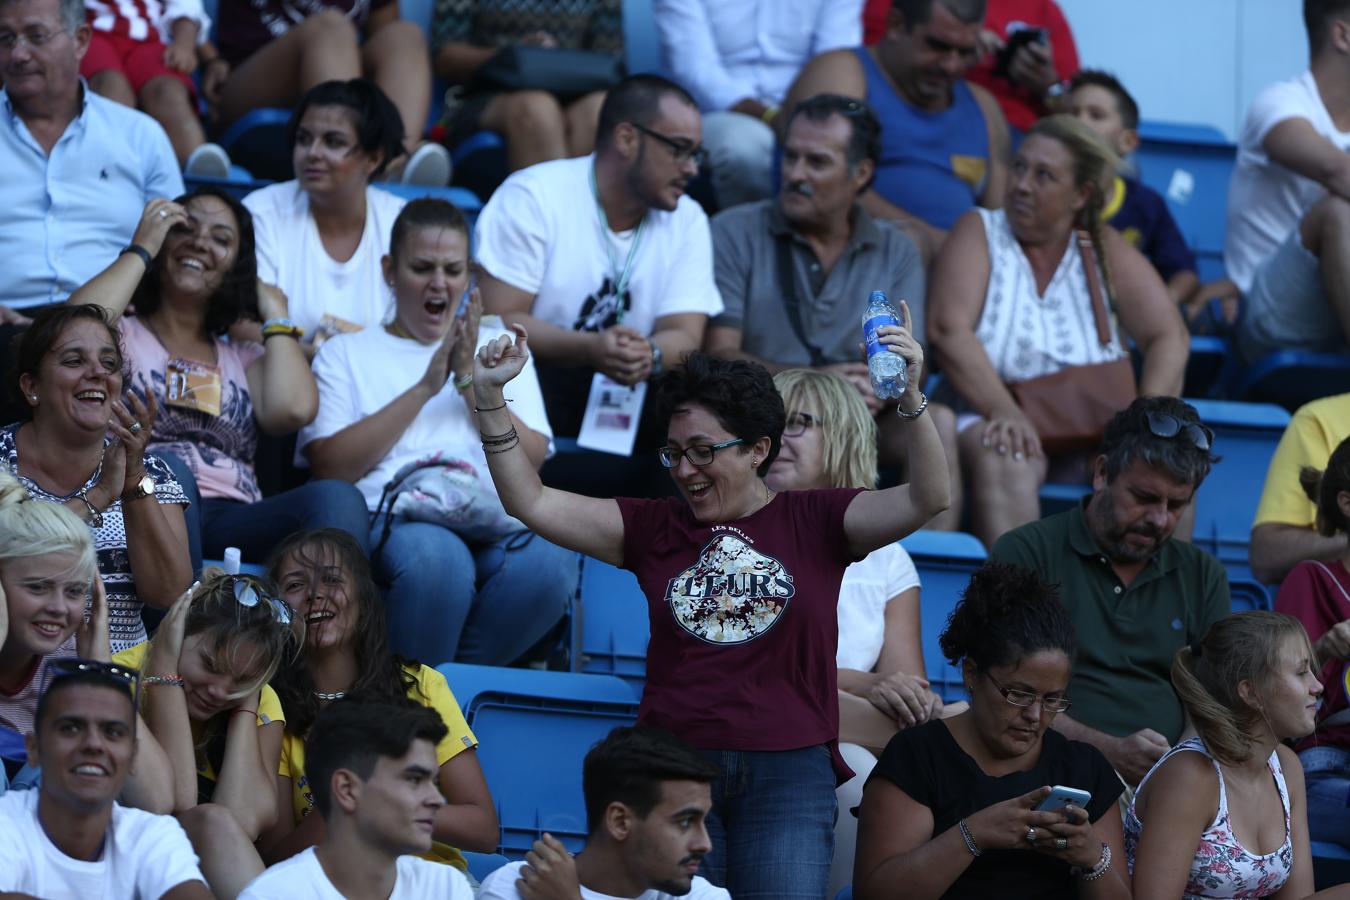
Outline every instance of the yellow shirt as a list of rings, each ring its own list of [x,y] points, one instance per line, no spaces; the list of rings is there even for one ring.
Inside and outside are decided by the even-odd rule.
[[[437,765],[441,766],[464,750],[476,747],[478,742],[464,719],[459,705],[442,674],[422,664],[417,670],[407,669],[416,679],[416,684],[408,692],[409,699],[431,708],[439,713],[449,732],[436,747]],[[284,735],[278,774],[291,779],[293,808],[296,825],[315,809],[313,794],[304,771],[305,748],[303,739],[287,730]],[[447,863],[467,872],[467,862],[458,850],[450,845],[434,841],[432,849],[421,858],[436,862]]]
[[[1350,435],[1350,393],[1315,400],[1300,408],[1293,416],[1283,435],[1271,460],[1253,525],[1277,523],[1309,528],[1314,528],[1316,508],[1299,484],[1299,473],[1302,466],[1311,466],[1320,470],[1325,468],[1332,452]]]
[[[274,722],[284,723],[285,719],[279,699],[270,685],[264,685],[261,690],[257,714],[257,723],[259,727]],[[148,673],[143,670],[150,646],[150,642],[142,642],[113,655],[113,661],[118,664],[142,670],[142,675],[167,673]],[[199,753],[197,759],[198,775],[211,781],[215,780],[214,768]],[[158,686],[151,690],[177,690],[170,686]]]

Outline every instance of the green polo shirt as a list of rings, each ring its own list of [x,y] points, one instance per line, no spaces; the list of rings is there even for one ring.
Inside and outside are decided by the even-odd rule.
[[[1184,713],[1170,682],[1171,663],[1177,650],[1202,636],[1213,622],[1230,612],[1229,590],[1225,571],[1214,557],[1186,542],[1169,539],[1128,587],[1123,585],[1088,529],[1083,506],[1010,530],[995,543],[990,558],[1035,569],[1047,582],[1056,585],[1076,631],[1078,653],[1068,693],[1073,706],[1068,714],[1080,723],[1114,736],[1124,736],[1149,727],[1176,744],[1184,727]]]

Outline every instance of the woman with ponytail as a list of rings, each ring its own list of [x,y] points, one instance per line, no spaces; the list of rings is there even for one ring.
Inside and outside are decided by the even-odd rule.
[[[1350,849],[1350,706],[1346,687],[1350,658],[1350,552],[1344,552],[1340,559],[1302,562],[1292,569],[1279,589],[1275,609],[1299,619],[1313,642],[1315,667],[1326,690],[1314,733],[1295,746],[1307,780],[1309,830],[1313,840],[1337,843]],[[1305,466],[1300,475],[1300,485],[1317,506],[1315,526],[1324,537],[1338,537],[1343,548],[1350,529],[1350,439],[1335,449],[1323,472]]]
[[[1075,649],[1073,627],[1056,593],[1032,569],[990,561],[975,573],[939,641],[945,657],[961,669],[970,701],[966,712],[903,729],[890,741],[867,782],[860,807],[853,890],[858,900],[953,898],[1081,898],[1126,900],[1131,892],[1123,867],[1123,840],[1117,802],[1124,786],[1096,747],[1068,740],[1049,726],[1070,704],[1067,692]],[[1082,805],[1056,805],[1054,811],[1038,809],[1057,785],[1087,793]]]
[[[1280,613],[1259,611],[1233,614],[1213,624],[1203,639],[1176,652],[1170,677],[1197,734],[1173,747],[1142,780],[1125,816],[1125,835],[1135,898],[1184,898],[1277,897],[1293,900],[1310,897],[1350,897],[1350,885],[1315,895],[1303,771],[1295,752],[1281,743],[1310,734],[1323,690],[1317,676],[1313,647],[1298,620]]]
[[[1006,531],[1039,517],[1038,487],[1067,460],[1047,457],[1034,424],[1022,410],[1009,385],[1054,374],[1073,367],[1107,363],[1128,357],[1123,340],[1131,338],[1145,358],[1138,386],[1141,394],[1178,395],[1189,349],[1187,331],[1156,270],[1118,232],[1102,224],[1105,194],[1120,161],[1087,126],[1064,114],[1037,121],[1016,153],[1002,210],[973,209],[957,222],[934,264],[928,296],[928,333],[952,395],[944,398],[959,410],[954,440],[971,483],[968,494],[981,498],[972,508],[975,532],[988,546]],[[1105,344],[1100,340],[1093,311],[1093,291],[1101,294],[1111,336]],[[1082,471],[1066,473],[1081,481]]]

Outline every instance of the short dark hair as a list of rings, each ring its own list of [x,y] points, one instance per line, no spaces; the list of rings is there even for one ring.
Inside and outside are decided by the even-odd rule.
[[[717,769],[692,747],[672,734],[658,728],[621,726],[616,728],[589,750],[583,764],[583,789],[589,834],[595,835],[603,825],[605,812],[611,803],[619,802],[632,809],[638,817],[645,818],[660,801],[662,781],[692,781],[709,785],[717,776]]]
[[[422,739],[436,745],[447,736],[448,729],[435,709],[423,706],[404,707],[351,700],[340,700],[332,703],[320,712],[305,742],[307,775],[318,812],[327,820],[331,806],[331,779],[337,769],[349,769],[364,781],[370,778],[380,757],[397,758],[407,754],[415,740]]]
[[[925,24],[931,18],[933,5],[938,2],[959,20],[968,24],[984,21],[986,9],[986,0],[892,0],[891,10],[900,12],[904,17],[906,29],[910,30],[916,25]]]
[[[672,94],[685,104],[697,110],[697,103],[689,92],[678,84],[661,76],[646,74],[627,76],[608,90],[600,111],[597,125],[595,145],[600,148],[609,144],[617,127],[624,121],[648,127],[658,117],[660,100],[668,94]]]
[[[223,336],[235,323],[244,318],[258,318],[257,273],[255,235],[251,213],[236,197],[216,187],[205,186],[196,188],[176,198],[175,202],[184,205],[195,199],[210,197],[224,203],[231,211],[237,223],[238,243],[236,258],[229,271],[224,274],[221,284],[209,300],[204,324],[208,335]],[[131,303],[138,315],[149,315],[156,311],[162,303],[161,273],[168,252],[162,247],[154,263],[149,267],[134,291]]]
[[[708,409],[728,432],[750,444],[764,437],[771,438],[770,451],[757,469],[758,475],[765,475],[779,452],[786,416],[783,400],[767,370],[757,363],[741,360],[724,360],[698,352],[690,352],[683,363],[665,372],[657,381],[657,408],[660,421],[668,424],[672,414],[680,407],[696,404]]]
[[[397,262],[402,251],[404,241],[412,230],[430,227],[437,228],[445,228],[461,232],[467,240],[469,233],[468,224],[461,210],[450,202],[438,198],[426,197],[412,200],[405,205],[396,218],[391,230],[389,253],[391,259]]]
[[[365,77],[347,80],[331,80],[318,84],[303,94],[297,104],[288,124],[287,138],[289,147],[294,148],[299,127],[304,115],[311,106],[339,106],[349,108],[354,114],[358,146],[367,154],[381,153],[381,162],[370,175],[372,180],[378,177],[391,161],[404,153],[405,130],[401,115],[397,108],[381,88]]]
[[[1104,89],[1113,96],[1125,128],[1138,129],[1140,114],[1138,104],[1115,75],[1102,70],[1082,69],[1070,81],[1070,92],[1086,86],[1095,86]]]
[[[40,732],[50,705],[54,697],[66,690],[81,686],[97,687],[112,690],[127,700],[132,714],[129,724],[134,728],[134,722],[137,705],[128,683],[109,674],[95,670],[88,670],[63,674],[59,677],[52,678],[39,698],[33,722],[34,733]]]
[[[1323,470],[1304,465],[1299,472],[1300,485],[1316,507],[1315,525],[1318,533],[1326,537],[1331,537],[1337,534],[1350,532],[1350,521],[1340,507],[1339,496],[1341,492],[1350,491],[1350,437],[1340,443],[1330,456]]]
[[[1137,459],[1151,467],[1161,469],[1177,482],[1198,488],[1219,458],[1209,450],[1201,450],[1183,431],[1173,437],[1159,437],[1151,431],[1148,420],[1150,414],[1171,415],[1186,425],[1203,425],[1196,408],[1178,398],[1162,396],[1141,396],[1125,409],[1115,414],[1106,426],[1101,451],[1106,457],[1106,473],[1108,482],[1112,482]]]
[[[12,397],[17,400],[22,400],[19,378],[24,375],[36,376],[46,355],[67,327],[82,320],[96,321],[106,329],[116,350],[118,368],[125,384],[128,378],[127,360],[117,329],[110,323],[107,310],[95,304],[77,304],[48,307],[34,313],[30,327],[14,337],[11,354],[14,361],[9,374],[9,387]]]
[[[955,666],[967,658],[980,670],[1011,665],[1032,654],[1042,651],[1062,651],[1072,660],[1076,652],[1074,629],[1054,587],[1046,583],[1034,569],[989,560],[976,570],[949,618],[939,640],[943,656]]]
[[[1350,16],[1350,0],[1304,0],[1303,15],[1311,55],[1315,56],[1320,53],[1325,46],[1333,21]]]
[[[840,116],[850,124],[850,137],[846,150],[846,158],[851,169],[866,158],[874,163],[874,176],[864,187],[864,191],[875,179],[875,170],[879,165],[881,154],[881,125],[873,110],[865,101],[836,94],[824,93],[807,98],[794,107],[789,117],[786,130],[790,132],[793,121],[799,116],[805,116],[808,120],[818,123],[826,121],[832,116]]]

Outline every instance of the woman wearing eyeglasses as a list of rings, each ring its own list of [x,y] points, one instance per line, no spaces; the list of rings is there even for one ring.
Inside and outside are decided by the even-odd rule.
[[[692,354],[655,383],[667,444],[658,452],[680,496],[663,500],[593,499],[542,486],[507,413],[502,389],[526,364],[528,343],[523,327],[481,349],[473,372],[477,422],[493,477],[505,507],[542,537],[635,572],[647,600],[651,634],[639,722],[671,731],[701,750],[720,771],[707,824],[713,850],[704,858],[701,873],[739,898],[818,899],[825,894],[832,850],[836,784],[851,774],[838,753],[837,606],[840,583],[848,564],[918,528],[948,505],[943,449],[916,386],[924,352],[908,331],[908,310],[904,325],[883,328],[881,342],[906,359],[911,385],[899,404],[912,438],[911,482],[882,492],[853,488],[774,492],[764,480],[780,449],[786,410],[769,374],[757,364]]]
[[[285,655],[297,653],[303,642],[303,623],[256,578],[213,571],[174,603],[152,640],[114,655],[115,662],[142,670],[142,710],[150,730],[169,756],[174,776],[174,809],[200,856],[202,870],[216,896],[232,898],[264,868],[253,845],[262,831],[272,825],[276,815],[276,778],[284,729],[284,714],[269,681]]]
[[[1074,629],[1055,592],[1030,569],[992,562],[977,570],[940,639],[944,656],[962,670],[971,705],[964,713],[903,730],[889,743],[867,783],[860,808],[853,893],[860,900],[890,900],[902,884],[906,898],[1036,898],[1130,898],[1117,800],[1124,787],[1105,758],[1093,746],[1068,740],[1049,727],[1057,714],[1069,707],[1067,692],[1075,649]],[[1090,799],[1059,811],[1037,810],[1057,786],[1089,793]]]

